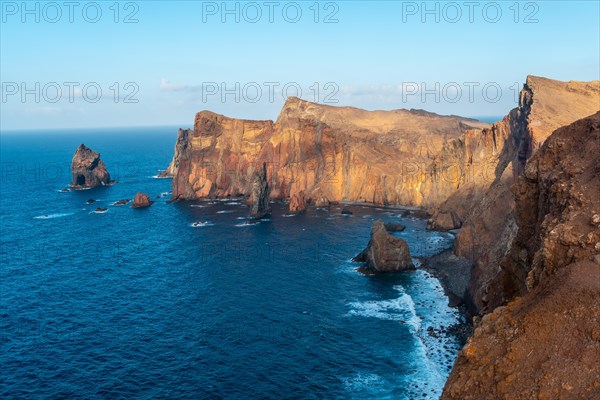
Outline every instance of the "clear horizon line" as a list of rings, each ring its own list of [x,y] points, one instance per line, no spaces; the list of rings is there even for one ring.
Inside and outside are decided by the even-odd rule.
[[[21,132],[56,131],[65,131],[88,130],[119,129],[132,129],[155,128],[159,128],[163,127],[168,128],[193,128],[193,123],[191,126],[188,124],[178,124],[173,123],[173,124],[142,125],[124,125],[84,127],[56,127],[48,128],[16,128],[6,129],[0,128],[0,134],[6,133]],[[481,122],[492,123],[483,120],[489,120],[493,119],[493,122],[500,121],[504,118],[504,115],[481,115],[477,116],[460,116],[463,118],[468,118],[477,120]]]

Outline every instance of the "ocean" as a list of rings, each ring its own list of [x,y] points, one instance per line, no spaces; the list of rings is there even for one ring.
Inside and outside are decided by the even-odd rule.
[[[274,202],[272,216],[253,225],[244,224],[249,211],[242,199],[167,203],[172,181],[155,177],[171,160],[177,131],[175,127],[1,133],[2,178],[0,212],[1,236],[0,299],[0,398],[221,399],[438,399],[460,346],[458,338],[436,332],[461,322],[457,309],[449,308],[440,283],[425,270],[370,276],[360,275],[351,259],[367,245],[371,226],[376,219],[404,224],[407,230],[395,234],[407,240],[413,257],[432,255],[452,245],[452,234],[425,231],[426,221],[396,209],[352,205],[353,216],[341,216],[341,205],[289,217],[285,204]],[[60,192],[70,183],[70,160],[80,142],[100,153],[117,185],[87,190]],[[117,199],[132,199],[137,191],[149,194],[156,203],[144,210],[112,205]],[[95,213],[97,207],[109,210]]]

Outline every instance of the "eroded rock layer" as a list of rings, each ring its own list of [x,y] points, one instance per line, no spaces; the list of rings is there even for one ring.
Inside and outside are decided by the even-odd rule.
[[[520,297],[484,316],[476,326],[474,334],[460,353],[444,390],[443,399],[470,399],[503,398],[519,399],[600,398],[600,308],[600,157],[600,112],[557,130],[528,162],[516,186],[516,222],[518,232],[492,286],[502,288],[507,297]]]
[[[287,199],[290,195],[304,191],[307,200],[358,201],[381,204],[432,205],[444,200],[447,194],[442,192],[431,196],[423,191],[423,183],[427,178],[429,164],[442,148],[455,139],[462,137],[465,131],[487,126],[477,121],[453,116],[442,116],[417,110],[367,111],[350,107],[335,107],[316,104],[290,97],[284,106],[276,122],[239,120],[205,111],[197,113],[193,131],[180,129],[173,161],[168,169],[173,176],[173,198],[192,199],[211,196],[220,197],[250,194],[253,173],[266,162],[272,199]]]

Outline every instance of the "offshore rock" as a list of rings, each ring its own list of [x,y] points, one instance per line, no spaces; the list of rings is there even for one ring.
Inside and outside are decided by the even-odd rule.
[[[411,258],[408,245],[403,239],[390,235],[386,229],[384,223],[380,220],[376,221],[371,230],[371,237],[366,249],[355,257],[353,261],[366,263],[365,267],[361,269],[368,273],[373,273],[396,272],[415,269],[414,265]]]
[[[258,219],[270,214],[270,204],[269,206],[270,188],[267,179],[267,168],[266,163],[264,163],[261,170],[257,171],[254,176],[252,187],[251,207],[250,216],[253,218]]]
[[[305,211],[306,211],[307,205],[305,195],[303,191],[298,192],[300,193],[296,193],[291,196],[289,207],[289,211],[292,213],[301,213]]]
[[[138,192],[135,196],[133,201],[132,208],[141,208],[150,206],[153,202],[148,195],[140,192]]]
[[[85,188],[109,185],[113,183],[104,163],[100,158],[100,154],[87,147],[82,143],[77,149],[73,157],[71,166],[72,176],[71,186],[77,188]]]

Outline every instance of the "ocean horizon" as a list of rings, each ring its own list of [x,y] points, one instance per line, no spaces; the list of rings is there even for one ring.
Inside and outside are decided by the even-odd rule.
[[[75,135],[44,133],[37,135],[1,135],[2,189],[0,220],[2,227],[2,256],[0,300],[1,397],[57,398],[81,395],[118,398],[298,398],[314,392],[325,398],[387,399],[438,398],[461,345],[459,338],[442,332],[465,321],[456,309],[450,307],[439,281],[424,269],[389,275],[362,275],[351,259],[366,246],[374,220],[405,224],[406,230],[395,234],[408,242],[414,262],[451,247],[454,235],[426,230],[426,221],[408,211],[363,205],[350,206],[353,215],[341,215],[342,205],[290,216],[284,203],[272,202],[272,216],[248,225],[248,209],[243,198],[168,203],[172,180],[155,177],[170,162],[176,133],[168,127],[147,129],[141,138],[139,128],[94,130]],[[63,192],[69,184],[72,153],[81,142],[100,152],[116,185]],[[120,199],[131,199],[138,192],[148,193],[156,204],[146,210],[114,205]]]

